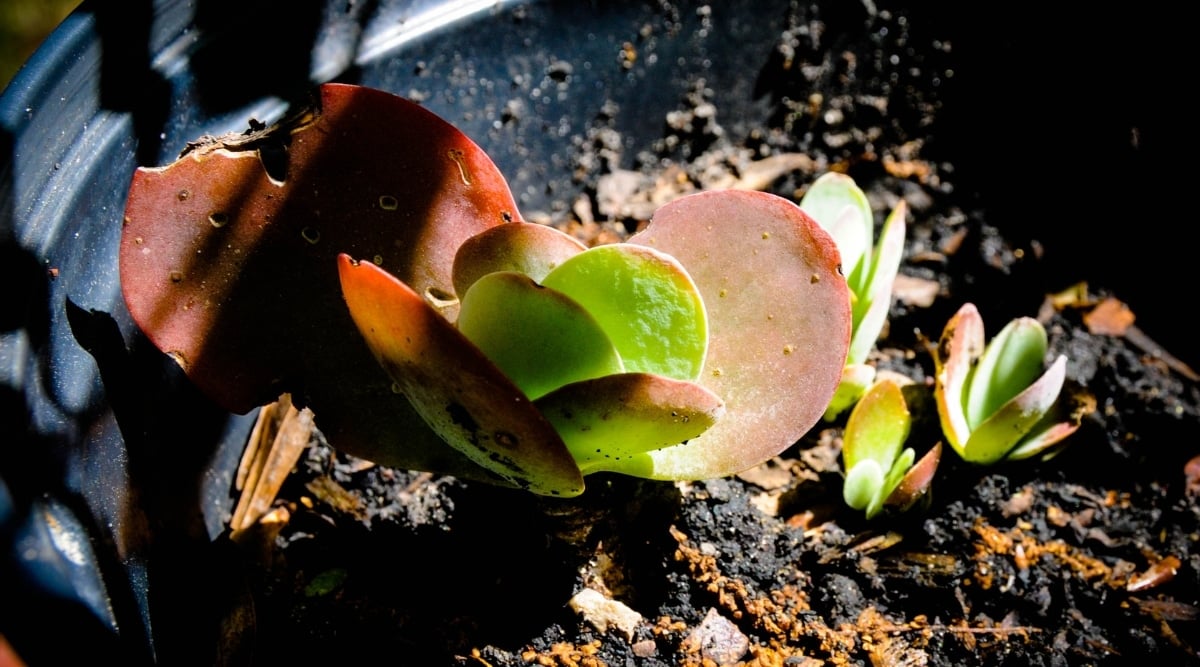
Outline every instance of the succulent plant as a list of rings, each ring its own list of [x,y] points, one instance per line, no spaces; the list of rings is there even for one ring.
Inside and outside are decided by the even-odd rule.
[[[935,392],[942,429],[950,445],[965,461],[982,464],[1027,458],[1040,454],[1053,456],[1062,440],[1079,428],[1082,412],[1060,399],[1065,379],[1067,358],[1059,354],[1047,369],[1044,362],[1048,347],[1047,333],[1037,320],[1025,317],[1012,320],[985,346],[983,318],[974,304],[967,303],[947,322],[935,354],[936,376]]]
[[[550,227],[522,222],[506,182],[484,151],[445,121],[400,97],[358,86],[325,84],[315,105],[267,129],[200,142],[167,167],[138,170],[131,185],[120,249],[122,289],[133,320],[159,349],[172,356],[203,391],[232,412],[246,412],[286,392],[314,411],[317,424],[334,447],[385,465],[446,473],[563,497],[583,492],[583,475],[605,469],[655,479],[701,479],[729,475],[762,462],[791,445],[818,420],[840,380],[851,335],[850,297],[833,240],[792,202],[761,192],[725,191],[695,194],[669,203],[626,243],[588,249]]]
[[[936,444],[918,463],[914,448],[904,446],[909,434],[912,420],[901,384],[891,379],[881,379],[870,386],[851,410],[844,432],[842,453],[846,474],[842,496],[849,507],[864,511],[868,520],[876,515],[887,505],[902,510],[909,508],[928,491],[940,459],[941,443]]]
[[[809,187],[799,205],[832,235],[842,255],[853,305],[852,337],[842,381],[825,414],[826,419],[832,420],[857,401],[874,380],[876,370],[865,362],[883,328],[891,302],[892,290],[904,249],[907,207],[901,199],[886,219],[877,243],[873,247],[874,219],[867,197],[850,176],[830,171],[819,178]]]

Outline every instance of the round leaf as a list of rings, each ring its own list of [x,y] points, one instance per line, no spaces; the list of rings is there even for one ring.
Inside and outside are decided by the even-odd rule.
[[[672,257],[648,247],[626,244],[615,244],[596,247],[572,257],[546,276],[541,284],[569,295],[595,317],[616,347],[628,371],[652,373],[682,380],[694,380],[701,374],[708,342],[708,333],[704,302],[687,271]]]
[[[663,479],[701,479],[731,475],[768,460],[796,442],[822,415],[841,379],[850,337],[850,302],[846,282],[839,272],[840,257],[831,237],[793,203],[778,196],[756,191],[725,190],[699,193],[680,198],[660,208],[647,228],[629,240],[669,253],[685,267],[701,293],[709,320],[709,348],[700,382],[725,401],[726,413],[714,426],[684,446],[668,447],[649,454],[655,463],[650,476]]]
[[[586,250],[586,246],[572,237],[552,227],[528,222],[514,222],[490,228],[466,240],[457,250],[453,267],[453,282],[456,294],[461,297],[476,280],[489,273],[500,271],[513,271],[524,274],[540,283],[549,272],[571,257]]]
[[[609,338],[591,314],[565,294],[539,285],[526,275],[513,272],[495,272],[483,276],[471,286],[461,300],[458,328],[529,397],[535,399],[552,390],[569,383],[624,371],[622,361]]]

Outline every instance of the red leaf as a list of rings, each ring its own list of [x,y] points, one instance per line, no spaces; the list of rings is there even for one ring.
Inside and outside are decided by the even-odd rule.
[[[424,108],[384,92],[350,85],[322,85],[318,106],[270,130],[205,142],[165,168],[137,170],[130,189],[120,250],[121,279],[125,300],[135,321],[158,348],[172,355],[205,393],[233,412],[245,412],[290,390],[298,402],[313,408],[319,426],[337,447],[383,464],[437,470],[474,469],[438,440],[401,397],[391,392],[391,381],[375,361],[349,317],[340,291],[336,258],[340,252],[376,261],[421,294],[452,295],[451,266],[461,241],[485,229],[519,216],[505,180],[485,153],[459,131]],[[259,156],[281,153],[281,181],[271,177]]]

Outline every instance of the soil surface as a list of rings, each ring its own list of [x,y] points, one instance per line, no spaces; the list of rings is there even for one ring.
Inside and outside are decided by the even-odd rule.
[[[870,522],[841,503],[840,421],[821,423],[782,456],[734,478],[682,484],[590,476],[585,496],[565,503],[430,474],[384,468],[336,453],[317,435],[278,496],[276,520],[242,537],[230,553],[244,573],[239,604],[227,614],[222,658],[270,664],[382,661],[408,665],[789,665],[850,664],[955,665],[1200,664],[1200,463],[1200,397],[1194,373],[1137,327],[1138,302],[1077,269],[1084,260],[1039,237],[1037,226],[1000,228],[979,196],[981,155],[963,155],[973,169],[961,179],[958,162],[980,85],[958,80],[993,71],[978,67],[979,44],[961,46],[943,20],[867,3],[794,4],[772,57],[760,66],[757,87],[770,112],[766,124],[734,134],[698,70],[691,91],[663,121],[660,139],[637,148],[632,168],[612,156],[624,143],[613,117],[603,115],[571,140],[577,154],[568,174],[585,196],[525,214],[595,241],[620,240],[667,198],[697,189],[745,184],[798,200],[814,177],[827,169],[848,172],[868,192],[879,219],[902,197],[911,208],[907,248],[890,320],[872,361],[883,371],[905,374],[932,393],[930,345],[952,313],[969,300],[979,306],[990,334],[1020,314],[1040,317],[1049,330],[1052,354],[1067,354],[1070,385],[1097,405],[1057,458],[980,468],[965,465],[947,450],[926,506]],[[630,62],[653,55],[653,30],[670,30],[681,9],[662,2],[662,23],[629,38]],[[942,438],[930,402],[908,442],[920,455]]]

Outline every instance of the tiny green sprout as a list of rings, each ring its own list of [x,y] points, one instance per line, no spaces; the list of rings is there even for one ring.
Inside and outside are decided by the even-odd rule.
[[[881,379],[870,386],[851,411],[843,436],[843,457],[846,473],[842,497],[851,508],[864,511],[868,520],[874,517],[886,506],[892,506],[901,511],[913,505],[928,490],[940,458],[940,442],[917,463],[915,449],[903,447],[909,435],[912,420],[900,382],[890,379]]]
[[[857,401],[874,380],[874,368],[865,362],[883,327],[891,302],[892,290],[904,249],[907,207],[902,199],[886,219],[877,243],[873,248],[874,218],[866,196],[850,176],[830,171],[814,182],[800,202],[801,208],[831,234],[841,253],[852,300],[852,337],[842,380],[825,414],[826,420],[832,420]]]
[[[974,304],[966,303],[947,323],[935,353],[937,405],[943,431],[952,447],[965,461],[987,465],[1003,460],[1019,460],[1040,454],[1048,458],[1057,453],[1062,440],[1079,428],[1084,410],[1074,409],[1066,416],[1060,396],[1064,385],[1067,359],[1061,354],[1045,369],[1044,362],[1048,349],[1047,334],[1039,321],[1026,317],[1011,320],[985,347],[982,318]]]

